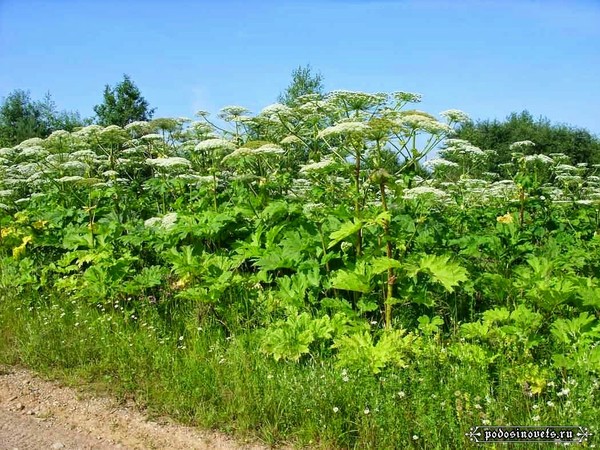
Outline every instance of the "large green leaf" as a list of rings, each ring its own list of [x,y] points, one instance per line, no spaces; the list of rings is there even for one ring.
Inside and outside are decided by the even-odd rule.
[[[374,258],[371,262],[371,271],[373,275],[376,275],[386,271],[391,268],[399,268],[402,266],[400,262],[396,260],[390,258],[384,257]]]
[[[433,280],[443,285],[448,292],[453,292],[455,286],[460,283],[468,280],[468,274],[467,270],[458,264],[450,261],[450,256],[425,255],[421,258],[418,265],[409,267],[407,271],[409,276],[415,277],[419,272],[425,272],[429,274]]]
[[[344,223],[338,231],[332,232],[329,236],[331,240],[327,248],[331,248],[344,239],[352,235],[360,230],[364,223],[356,218],[354,222],[348,222]]]
[[[339,289],[367,293],[371,290],[369,279],[366,275],[359,274],[359,273],[340,270],[336,274],[332,281],[332,286],[337,289]]]

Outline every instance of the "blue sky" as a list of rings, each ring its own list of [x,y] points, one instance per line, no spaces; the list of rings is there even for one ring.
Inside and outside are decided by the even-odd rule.
[[[554,121],[580,126],[600,135],[600,0],[539,1],[381,0],[258,0],[166,1],[146,0],[0,0],[0,98],[17,88],[30,90],[33,98],[39,99],[49,90],[60,109],[79,110],[85,117],[93,114],[92,106],[101,102],[104,85],[118,83],[127,72],[156,111],[155,117],[193,115],[198,108],[216,113],[223,105],[243,105],[255,112],[272,103],[289,82],[292,69],[307,64],[323,74],[326,90],[343,89],[371,92],[411,91],[423,94],[425,100],[418,108],[433,113],[452,108],[462,109],[474,118],[503,118],[511,112],[527,109],[535,116],[543,115]]]

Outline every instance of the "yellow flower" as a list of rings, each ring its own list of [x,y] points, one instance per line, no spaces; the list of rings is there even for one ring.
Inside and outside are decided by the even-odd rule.
[[[27,244],[32,241],[32,236],[26,236],[22,238],[22,243],[18,247],[14,247],[12,251],[12,254],[14,258],[18,258],[25,252]]]
[[[16,223],[22,224],[27,223],[29,219],[26,213],[24,212],[18,212],[14,214],[14,216]]]
[[[514,219],[511,213],[510,213],[505,214],[505,215],[497,217],[497,220],[499,223],[503,223],[508,224],[513,223]]]
[[[37,230],[43,230],[48,222],[49,221],[44,220],[39,220],[35,222],[31,225]]]
[[[10,227],[6,228],[3,228],[0,232],[0,237],[4,238],[8,236],[9,236],[15,232],[14,228]]]

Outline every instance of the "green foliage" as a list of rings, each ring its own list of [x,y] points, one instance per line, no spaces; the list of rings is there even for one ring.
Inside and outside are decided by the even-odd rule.
[[[101,125],[105,126],[112,125],[124,126],[132,122],[139,121],[147,121],[151,119],[155,110],[150,108],[147,100],[142,96],[140,91],[128,75],[124,75],[122,81],[118,83],[113,87],[106,85],[104,90],[103,99],[103,103],[94,106],[94,110],[97,116],[97,122]]]
[[[467,429],[480,420],[532,424],[531,402],[554,395],[551,383],[562,386],[571,376],[591,390],[591,378],[598,375],[598,298],[600,271],[600,182],[596,167],[570,166],[562,155],[549,158],[515,156],[513,167],[479,180],[469,176],[485,158],[468,143],[447,140],[464,114],[454,110],[444,112],[445,122],[404,106],[419,99],[412,93],[373,94],[337,91],[320,98],[299,97],[292,106],[272,105],[254,117],[242,107],[226,107],[220,115],[227,125],[217,128],[201,113],[202,120],[164,119],[103,127],[97,124],[0,149],[0,333],[14,333],[15,355],[39,366],[84,367],[117,377],[145,392],[163,389],[180,393],[165,401],[172,408],[185,407],[194,421],[201,412],[237,407],[248,428],[289,436],[301,428],[309,441],[324,432],[330,441],[342,447],[407,448],[414,444],[412,428],[436,443],[462,439]],[[443,140],[464,151],[452,176],[437,170],[423,179],[412,170]],[[574,416],[568,406],[545,409],[545,417],[560,420]],[[591,395],[584,411],[597,411],[597,401]],[[11,355],[11,346],[0,341],[1,351]],[[434,423],[451,424],[432,433]]]
[[[307,65],[305,66],[300,66],[292,71],[292,80],[289,86],[279,95],[278,100],[279,102],[288,106],[295,106],[300,96],[315,94],[320,96],[324,95],[323,76],[319,73],[313,75],[311,65]]]
[[[343,336],[335,340],[334,347],[339,350],[338,365],[344,368],[348,368],[357,371],[366,370],[378,375],[386,366],[394,366],[400,368],[407,368],[412,352],[412,347],[416,347],[416,336],[400,329],[383,333],[376,343],[369,332],[361,332]]]
[[[494,171],[498,164],[507,163],[511,160],[511,151],[509,147],[512,143],[527,140],[534,142],[536,146],[526,150],[530,154],[537,153],[547,155],[555,153],[562,153],[566,155],[575,163],[595,163],[600,162],[600,140],[587,130],[567,125],[551,123],[549,119],[541,117],[536,120],[527,110],[520,113],[512,113],[503,121],[493,120],[495,121],[486,120],[465,123],[458,128],[456,137],[468,141],[482,149],[495,149],[496,155],[482,171]]]
[[[53,131],[60,130],[72,131],[77,127],[84,125],[87,121],[80,118],[78,113],[58,110],[49,93],[47,93],[42,101],[36,101],[32,100],[29,92],[21,90],[14,90],[5,97],[0,107],[0,146],[13,146],[27,139],[36,137],[44,138],[50,135]]]

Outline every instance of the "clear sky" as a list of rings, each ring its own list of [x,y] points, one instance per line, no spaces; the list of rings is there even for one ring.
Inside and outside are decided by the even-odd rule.
[[[293,68],[307,64],[323,74],[326,90],[343,89],[371,92],[411,91],[423,94],[425,100],[418,108],[433,113],[452,108],[462,109],[474,118],[503,118],[511,112],[527,109],[535,116],[544,115],[553,121],[585,127],[600,136],[600,0],[499,0],[495,1],[425,0],[239,0],[162,0],[0,0],[0,98],[17,88],[29,90],[36,100],[49,90],[60,109],[79,110],[84,117],[93,115],[93,106],[101,102],[104,85],[118,83],[127,72],[156,111],[155,117],[192,116],[199,108],[215,113],[225,105],[242,105],[255,112],[272,103],[289,82]]]

